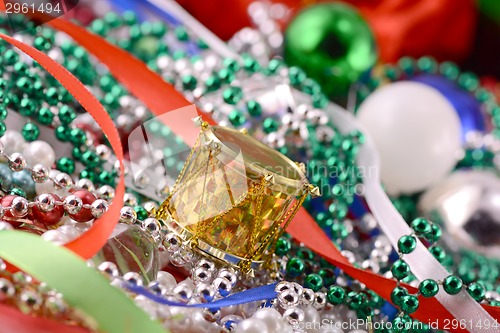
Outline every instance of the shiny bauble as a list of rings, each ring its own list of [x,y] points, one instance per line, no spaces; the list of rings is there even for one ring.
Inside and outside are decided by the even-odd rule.
[[[390,195],[411,194],[424,190],[435,184],[446,177],[455,166],[461,151],[461,128],[460,121],[452,105],[435,89],[421,83],[402,81],[383,86],[371,94],[358,108],[357,116],[368,136],[373,140],[380,157],[381,168],[380,172],[382,182]]]
[[[345,95],[352,83],[356,82],[361,74],[369,69],[375,64],[377,57],[373,35],[368,25],[353,6],[341,3],[333,2],[331,3],[324,3],[308,7],[299,13],[288,26],[285,33],[284,56],[288,65],[301,67],[307,74],[321,85],[325,93],[331,96],[338,96]]]
[[[419,202],[418,208],[422,214],[437,222],[441,222],[444,230],[443,236],[449,247],[453,250],[464,247],[477,251],[490,256],[500,257],[500,180],[497,175],[489,171],[471,170],[458,171],[423,194]]]

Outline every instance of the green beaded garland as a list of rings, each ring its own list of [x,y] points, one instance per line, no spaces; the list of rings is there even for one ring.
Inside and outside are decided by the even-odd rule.
[[[408,314],[412,314],[413,313],[418,309],[419,305],[418,297],[417,297],[413,295],[406,295],[408,296],[403,296],[401,300],[401,307],[402,311]]]
[[[303,261],[299,258],[292,258],[287,262],[286,269],[286,273],[291,277],[297,277],[302,274],[305,268],[305,265]]]
[[[408,264],[403,260],[399,259],[392,265],[391,270],[392,274],[397,280],[401,280],[407,277],[410,272],[410,268]]]
[[[431,279],[427,279],[422,281],[419,285],[419,291],[422,295],[424,297],[434,297],[439,291],[439,286],[437,282]]]
[[[310,274],[305,278],[304,283],[304,287],[311,289],[316,292],[320,290],[323,286],[323,281],[320,275],[316,274]]]
[[[453,275],[449,275],[443,282],[443,288],[447,293],[451,295],[455,295],[459,293],[462,289],[463,284],[462,280],[458,277]]]
[[[479,302],[480,302],[485,298],[485,294],[486,292],[485,288],[482,284],[477,282],[473,282],[467,286],[467,290],[470,296],[475,300]]]
[[[291,242],[287,239],[284,237],[280,237],[276,243],[275,250],[275,254],[279,256],[283,256],[287,254],[288,254],[291,249]]]
[[[58,160],[57,159],[56,166],[57,170],[68,174],[72,174],[75,170],[75,165],[74,161],[70,158],[66,157],[63,157]]]
[[[327,299],[330,303],[335,305],[342,304],[346,298],[346,294],[345,289],[339,286],[330,286],[327,293]]]
[[[398,249],[401,253],[406,254],[408,254],[414,251],[416,247],[416,238],[413,236],[402,236],[398,241]]]
[[[39,137],[40,131],[37,125],[36,125],[32,123],[28,123],[24,125],[22,129],[22,134],[25,140],[29,142],[35,141]]]

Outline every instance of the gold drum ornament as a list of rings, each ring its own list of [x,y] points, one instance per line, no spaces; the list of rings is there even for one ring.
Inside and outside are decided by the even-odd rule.
[[[261,143],[247,134],[233,129],[201,123],[200,134],[169,196],[158,209],[157,217],[162,220],[170,231],[177,234],[194,248],[232,265],[237,265],[244,271],[257,267],[270,256],[276,242],[294,216],[308,194],[319,195],[318,188],[311,185],[306,178],[304,166],[292,161],[282,154]]]

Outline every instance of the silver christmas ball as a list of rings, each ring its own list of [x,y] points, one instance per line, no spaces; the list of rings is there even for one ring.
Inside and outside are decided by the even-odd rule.
[[[432,221],[440,223],[444,227],[443,239],[451,249],[457,249],[463,246],[490,256],[500,257],[500,179],[494,173],[487,171],[473,170],[475,171],[458,171],[423,194],[419,202],[418,207],[421,213]]]

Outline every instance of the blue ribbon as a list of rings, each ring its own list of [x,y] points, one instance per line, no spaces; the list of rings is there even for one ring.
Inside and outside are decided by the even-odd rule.
[[[240,292],[212,302],[197,304],[186,304],[168,300],[161,296],[152,292],[146,288],[128,283],[124,283],[123,286],[128,290],[136,294],[144,296],[153,301],[160,304],[172,306],[186,307],[203,308],[215,309],[258,301],[265,301],[273,299],[277,297],[277,293],[275,290],[277,283],[258,287]]]

